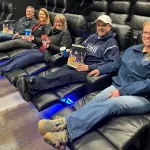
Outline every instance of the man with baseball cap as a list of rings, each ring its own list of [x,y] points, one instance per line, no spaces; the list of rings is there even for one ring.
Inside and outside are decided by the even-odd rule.
[[[45,76],[37,77],[31,77],[33,78],[28,77],[26,78],[22,77],[17,80],[17,87],[19,90],[22,96],[26,101],[30,101],[32,96],[46,90],[51,90],[58,87],[73,83],[82,82],[84,83],[88,74],[90,75],[94,73],[95,77],[99,75],[99,72],[97,70],[98,67],[114,61],[119,58],[119,50],[117,42],[115,38],[116,34],[111,30],[111,26],[112,22],[110,17],[106,15],[102,15],[97,19],[96,24],[97,31],[96,33],[89,36],[82,44],[87,50],[86,56],[83,64],[78,65],[75,69],[69,66],[65,65],[63,66],[55,72],[49,74]]]
[[[108,24],[112,25],[112,21],[110,17],[107,15],[102,15],[98,17],[97,21],[101,20],[102,21],[107,24]]]

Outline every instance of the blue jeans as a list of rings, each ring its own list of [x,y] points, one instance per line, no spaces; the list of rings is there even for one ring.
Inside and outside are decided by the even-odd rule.
[[[123,96],[111,98],[106,97],[112,92],[110,91],[112,91],[116,89],[113,85],[104,90],[93,98],[93,100],[88,103],[80,109],[76,111],[65,117],[67,121],[67,130],[71,141],[77,138],[85,133],[92,128],[95,124],[99,122],[99,123],[113,116],[116,116],[120,114],[127,115],[142,114],[150,112],[150,103],[146,98],[138,96]]]
[[[14,34],[0,34],[0,41],[11,40],[13,38]]]
[[[52,89],[67,85],[69,85],[73,83],[85,82],[87,74],[88,74],[88,72],[78,71],[75,69],[67,65],[65,65],[63,66],[59,69],[54,72],[51,73],[45,76],[37,77],[34,78],[34,80],[35,82],[31,84],[30,89],[31,92],[32,90],[32,95],[39,93],[42,91],[47,90],[52,90]]]
[[[21,69],[30,65],[32,65],[38,63],[42,63],[46,61],[44,61],[44,57],[43,53],[38,52],[38,49],[32,49],[30,50],[25,50],[21,52],[17,55],[7,61],[0,65],[0,69],[4,75],[11,71],[19,69]]]

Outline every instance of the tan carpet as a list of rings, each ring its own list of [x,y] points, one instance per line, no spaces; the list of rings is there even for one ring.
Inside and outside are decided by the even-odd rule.
[[[8,78],[2,78],[0,81],[0,97],[3,97],[7,95],[16,91],[16,89],[13,85],[12,87],[10,83],[7,79]]]
[[[0,100],[0,150],[54,150],[54,149],[43,141],[43,137],[39,134],[37,127],[37,124],[40,119],[43,118],[42,112],[38,112],[32,104],[30,103],[25,102],[21,97],[18,91],[14,92],[13,90],[9,91],[5,90],[5,93],[12,93],[5,96],[1,97]],[[4,88],[0,86],[0,91]],[[8,87],[9,89],[13,89],[13,87]],[[7,83],[7,81],[4,82]],[[8,85],[11,86],[13,85]]]

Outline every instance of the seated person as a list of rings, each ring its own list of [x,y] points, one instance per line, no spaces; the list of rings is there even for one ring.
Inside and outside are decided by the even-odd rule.
[[[41,51],[38,49],[32,49],[28,50],[25,50],[9,60],[0,65],[0,74],[3,75],[4,75],[11,71],[23,68],[30,65],[37,63],[40,63],[45,62],[43,50]],[[66,48],[70,48],[72,43],[71,36],[67,28],[67,25],[65,16],[61,14],[57,14],[54,19],[54,23],[53,28],[50,32],[49,34],[51,41],[51,42],[48,48],[46,48],[50,50],[49,51],[53,53],[53,51],[56,53],[58,53],[61,46],[65,46]],[[42,40],[41,39],[31,35],[29,38],[36,43],[38,43],[40,46],[42,42]],[[40,15],[42,11],[40,11],[39,16],[43,17],[42,18],[41,20],[46,19],[46,15],[42,14],[43,15]],[[43,9],[44,8],[40,9],[43,10]],[[48,14],[47,18],[49,16]]]
[[[77,65],[76,69],[66,65],[65,65],[56,71],[46,76],[42,77],[33,77],[32,80],[31,80],[27,78],[21,78],[17,80],[17,86],[22,96],[26,101],[30,101],[32,95],[39,93],[45,90],[49,90],[55,88],[69,84],[77,82],[85,82],[87,74],[91,71],[97,68],[115,60],[119,58],[119,50],[117,42],[115,38],[116,34],[111,30],[112,26],[112,21],[110,17],[106,15],[101,15],[97,20],[96,27],[97,25],[97,33],[91,35],[88,39],[84,41],[82,45],[87,48],[86,58],[85,56],[84,64]]]
[[[30,29],[35,25],[37,21],[35,17],[34,18],[35,12],[35,11],[33,7],[29,6],[26,8],[26,16],[21,18],[15,23],[12,25],[13,30],[14,34],[5,34],[0,34],[0,41],[9,40],[11,40],[14,36],[15,33],[17,35],[24,35],[24,30],[26,29]]]
[[[11,45],[11,47],[9,46],[9,50],[10,48],[14,48],[17,44],[17,48],[18,47],[22,48],[21,47],[25,48],[32,47],[36,45],[36,42],[35,45],[33,39],[36,38],[42,37],[40,36],[43,34],[44,34],[48,35],[50,32],[52,26],[50,22],[50,19],[48,11],[44,8],[41,8],[39,11],[38,16],[38,20],[32,28],[31,31],[32,38],[31,36],[26,36],[24,35],[18,36],[18,34],[16,34],[15,33],[14,38],[19,37],[19,39],[15,39],[10,41],[8,41],[4,43],[0,43],[0,50],[6,49],[7,45],[10,45]]]
[[[143,34],[142,36],[143,44],[133,46],[127,49],[123,55],[119,60],[114,62],[110,62],[104,65],[100,66],[95,70],[89,73],[89,76],[93,75],[97,75],[114,72],[118,71],[118,75],[115,77],[113,77],[113,81],[112,85],[101,92],[97,95],[87,104],[80,109],[74,112],[67,116],[59,118],[55,120],[41,120],[38,125],[40,133],[44,136],[44,140],[49,144],[58,149],[64,149],[68,141],[72,141],[85,133],[98,123],[104,122],[109,118],[113,116],[122,115],[137,115],[146,113],[150,112],[150,22],[145,22],[143,29]]]

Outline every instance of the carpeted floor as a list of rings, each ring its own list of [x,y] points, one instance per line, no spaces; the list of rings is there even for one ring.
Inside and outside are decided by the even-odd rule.
[[[11,85],[7,78],[2,78],[0,81],[0,97],[3,97],[7,95],[16,91],[18,90],[13,86],[11,86]]]
[[[37,111],[34,106],[30,103],[25,102],[21,97],[18,91],[10,84],[9,83],[6,79],[2,79],[4,80],[0,80],[0,150],[54,150],[54,149],[43,141],[43,137],[39,134],[37,126],[38,121],[42,118],[43,118],[42,113]]]

